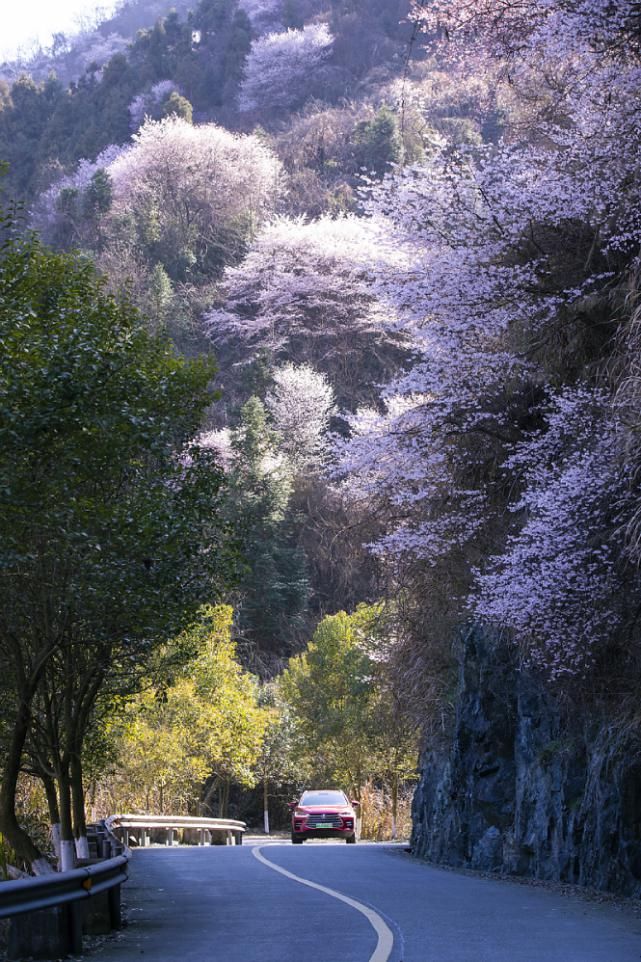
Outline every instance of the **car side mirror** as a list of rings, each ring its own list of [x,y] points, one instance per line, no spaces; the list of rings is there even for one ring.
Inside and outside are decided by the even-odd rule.
[[[353,806],[351,807],[359,808],[360,806],[360,802],[357,800],[353,800],[349,803]]]
[[[290,811],[294,811],[297,807],[298,805],[298,801],[288,802],[288,808]]]

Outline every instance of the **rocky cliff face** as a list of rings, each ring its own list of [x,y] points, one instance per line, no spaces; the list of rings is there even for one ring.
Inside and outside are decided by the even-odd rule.
[[[439,862],[544,879],[573,882],[636,896],[641,895],[641,756],[638,744],[610,727],[607,720],[594,712],[562,711],[533,676],[519,667],[512,651],[474,630],[463,638],[458,687],[456,718],[451,742],[446,748],[426,749],[422,759],[421,778],[414,798],[412,847],[417,855]]]

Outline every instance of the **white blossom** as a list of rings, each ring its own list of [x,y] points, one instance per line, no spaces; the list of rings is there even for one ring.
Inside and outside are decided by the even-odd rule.
[[[272,32],[254,41],[246,62],[240,97],[240,109],[245,111],[261,108],[284,109],[304,101],[307,91],[311,90],[320,67],[330,54],[333,42],[333,38],[326,24],[309,24],[300,30],[292,29],[282,32]]]
[[[317,464],[322,460],[327,448],[327,435],[334,408],[334,393],[325,376],[317,372],[309,365],[286,364],[275,370],[273,377],[274,383],[265,400],[265,404],[280,438],[280,449],[285,452],[293,466],[298,470]]]

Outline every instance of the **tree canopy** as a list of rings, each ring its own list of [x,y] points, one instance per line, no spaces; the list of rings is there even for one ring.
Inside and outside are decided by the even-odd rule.
[[[279,692],[291,715],[293,751],[310,783],[343,785],[358,799],[368,779],[386,779],[397,789],[399,779],[404,781],[412,776],[416,768],[418,745],[417,729],[407,712],[399,692],[394,696],[391,685],[386,682],[386,662],[381,643],[384,633],[382,607],[362,605],[352,615],[342,612],[322,619],[305,651],[292,658],[278,681]]]
[[[243,669],[236,658],[235,645],[231,639],[232,611],[228,606],[202,608],[195,623],[180,637],[172,641],[164,655],[171,662],[171,650],[188,648],[190,656],[170,677],[151,679],[152,684],[126,706],[124,714],[113,721],[113,733],[116,737],[117,773],[101,787],[117,799],[118,804],[147,811],[181,813],[199,810],[204,814],[225,817],[230,782],[252,787],[268,718],[267,713],[258,704],[258,681]]]
[[[18,697],[7,729],[0,809],[1,829],[18,854],[34,862],[40,856],[18,824],[13,807],[15,786],[32,723],[35,698],[64,697],[69,704],[60,717],[72,718],[75,730],[66,732],[62,776],[78,750],[96,690],[122,672],[127,686],[150,651],[192,617],[198,605],[218,594],[233,572],[233,550],[220,515],[222,475],[209,453],[189,448],[205,408],[211,401],[212,364],[203,360],[187,362],[178,358],[167,343],[149,334],[131,306],[106,295],[90,264],[45,250],[31,235],[18,235],[16,222],[9,213],[3,217],[0,262],[0,336],[3,345],[0,393],[3,415],[0,431],[0,528],[2,535],[0,646]]]

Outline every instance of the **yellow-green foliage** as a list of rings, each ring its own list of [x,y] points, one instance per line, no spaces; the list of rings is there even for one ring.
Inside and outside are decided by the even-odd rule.
[[[232,611],[228,606],[203,608],[200,621],[176,641],[179,648],[193,652],[194,656],[167,685],[149,688],[126,707],[120,737],[119,774],[110,788],[110,804],[120,808],[142,808],[176,813],[193,809],[201,798],[204,782],[213,776],[250,787],[254,784],[254,769],[260,753],[268,720],[268,712],[258,706],[258,681],[236,661],[236,645],[231,639]]]

